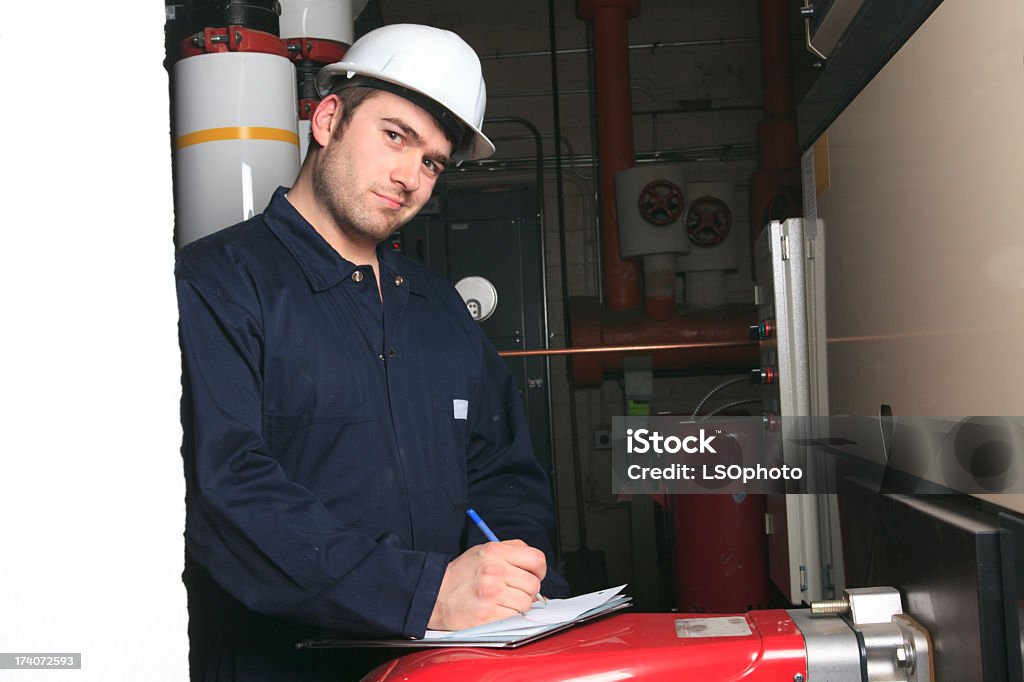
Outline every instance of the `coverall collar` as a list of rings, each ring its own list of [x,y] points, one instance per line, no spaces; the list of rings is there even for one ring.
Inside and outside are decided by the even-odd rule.
[[[264,217],[271,230],[296,260],[313,290],[317,292],[325,291],[350,277],[357,266],[339,255],[286,198],[289,187],[278,187],[264,213]],[[381,277],[387,274],[393,277],[399,275],[405,276],[398,254],[391,248],[389,239],[377,245],[377,254]],[[411,291],[419,295],[427,296],[427,292],[417,282],[409,280]]]

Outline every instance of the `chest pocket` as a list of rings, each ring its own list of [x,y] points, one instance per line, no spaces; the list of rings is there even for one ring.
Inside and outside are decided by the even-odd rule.
[[[441,393],[434,396],[434,426],[437,445],[434,454],[440,480],[445,492],[453,506],[462,507],[467,504],[467,479],[466,456],[469,433],[468,420],[470,405],[465,397],[454,397],[449,393]]]
[[[380,458],[376,453],[375,438],[378,428],[375,418],[364,402],[358,404],[311,408],[287,415],[267,414],[265,421],[266,441],[271,454],[292,481],[313,491],[324,505],[343,523],[355,525],[375,512],[381,503]]]

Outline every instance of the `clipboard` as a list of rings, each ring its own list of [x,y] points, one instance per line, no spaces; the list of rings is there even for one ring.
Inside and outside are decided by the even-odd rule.
[[[464,638],[424,639],[346,639],[326,637],[322,639],[306,639],[295,644],[296,649],[313,649],[359,647],[388,648],[452,648],[463,647],[509,649],[514,649],[578,625],[627,608],[632,605],[632,597],[621,595],[571,620],[549,625],[526,635],[517,636],[513,633],[500,635],[483,635]]]

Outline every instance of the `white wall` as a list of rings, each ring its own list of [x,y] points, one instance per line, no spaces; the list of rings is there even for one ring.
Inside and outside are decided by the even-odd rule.
[[[1024,206],[1021,202],[1024,104],[1019,37],[1024,29],[1024,6],[1015,0],[991,0],[983,17],[969,0],[946,0],[828,129],[830,188],[817,196],[817,212],[828,228],[827,264],[830,412],[873,416],[884,402],[899,416],[932,415],[1024,415],[1024,367],[1019,360],[1020,334],[1024,327]],[[992,502],[1024,513],[1024,495],[986,496]]]
[[[118,0],[101,5],[60,0],[46,3],[5,3],[0,29],[0,103],[3,125],[3,150],[0,154],[0,308],[3,312],[0,357],[0,652],[81,652],[81,671],[0,671],[0,680],[187,680],[186,601],[181,581],[184,515],[178,415],[179,378],[173,281],[172,208],[166,74],[163,69],[163,10],[159,3]]]
[[[1024,30],[1024,6],[1017,0],[991,0],[983,16],[970,0],[950,0],[942,4],[828,129],[830,188],[818,196],[818,214],[828,229],[827,267],[830,406],[832,413],[878,415],[880,403],[889,404],[896,415],[1024,415],[1024,366],[1020,361],[1020,333],[1024,328],[1024,205],[1021,201],[1024,143],[1024,88],[1019,37]]]

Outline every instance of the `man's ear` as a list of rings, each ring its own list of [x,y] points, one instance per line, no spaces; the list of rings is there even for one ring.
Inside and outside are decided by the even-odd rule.
[[[326,147],[341,119],[342,110],[344,105],[336,94],[330,94],[319,103],[311,118],[311,128],[314,138],[322,147]]]

